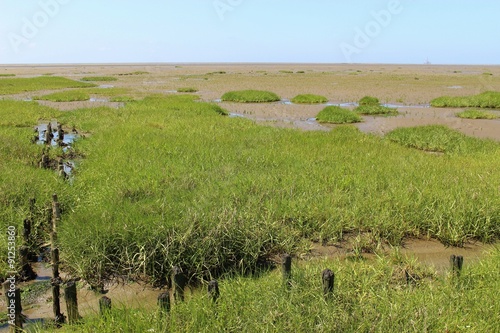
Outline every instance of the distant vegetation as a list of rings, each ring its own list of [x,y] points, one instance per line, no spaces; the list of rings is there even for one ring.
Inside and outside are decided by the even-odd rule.
[[[441,125],[429,125],[427,126],[422,126],[406,128],[399,128],[387,134],[386,138],[405,146],[431,152],[452,153],[464,154],[482,152],[500,152],[500,144],[493,141],[484,140],[467,136],[457,131]]]
[[[472,119],[495,119],[499,118],[499,116],[490,112],[489,112],[481,110],[470,109],[472,110],[467,110],[457,113],[456,116],[461,118]]]
[[[388,116],[397,115],[398,113],[397,109],[393,108],[391,108],[379,105],[361,105],[357,107],[356,107],[354,111],[359,114],[364,115],[386,115]]]
[[[33,97],[34,100],[43,100],[57,102],[67,102],[82,101],[86,101],[90,99],[90,95],[86,91],[76,90],[68,90],[66,91],[56,92],[51,94],[40,96]]]
[[[295,96],[291,101],[294,103],[299,104],[318,104],[325,103],[329,100],[326,97],[318,95],[310,94],[303,94]]]
[[[39,76],[41,77],[27,78],[5,78],[0,81],[0,95],[12,94],[42,90],[53,90],[67,88],[79,88],[96,87],[96,85],[91,83],[80,82],[61,77],[51,76]]]
[[[17,75],[15,74],[0,74],[0,77],[14,77]]]
[[[198,92],[198,89],[193,87],[182,87],[177,89],[177,92],[184,93],[193,93]]]
[[[139,75],[151,74],[149,72],[145,71],[133,71],[135,72],[125,73],[121,73],[116,75],[122,76]]]
[[[500,108],[500,92],[489,91],[477,95],[469,96],[465,96],[455,97],[445,96],[437,98],[431,101],[431,106],[436,107],[454,107],[458,108],[465,107],[490,108]]]
[[[376,106],[380,104],[379,99],[375,97],[370,96],[366,96],[362,98],[361,98],[358,103],[361,106],[368,106],[366,105],[372,106]]]
[[[292,74],[295,73],[291,70],[279,70],[279,73],[286,74]]]
[[[92,77],[84,77],[80,80],[85,81],[100,81],[104,82],[111,81],[117,81],[117,79],[116,77],[104,76],[94,76]]]
[[[235,91],[227,92],[221,97],[222,101],[226,101],[246,103],[257,103],[272,102],[279,101],[280,97],[273,92],[256,90],[244,90],[242,91]]]
[[[111,98],[110,97],[110,102],[132,102],[136,100],[132,97],[128,96],[115,96]]]
[[[328,106],[321,111],[316,117],[317,121],[321,123],[332,123],[336,124],[353,123],[361,122],[362,118],[358,115],[350,110],[336,106]]]

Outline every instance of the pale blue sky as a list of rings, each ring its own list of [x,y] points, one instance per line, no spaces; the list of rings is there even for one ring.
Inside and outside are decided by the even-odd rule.
[[[404,63],[423,64],[427,59],[433,64],[500,64],[500,25],[499,21],[500,1],[486,0],[241,0],[0,0],[0,64],[31,63],[108,63],[131,62],[239,62]]]

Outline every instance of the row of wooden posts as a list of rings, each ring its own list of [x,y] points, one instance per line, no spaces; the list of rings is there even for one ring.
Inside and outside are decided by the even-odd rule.
[[[57,246],[57,227],[60,221],[60,209],[57,195],[54,193],[52,204],[52,230],[50,234],[51,248],[52,277],[51,281],[54,319],[57,326],[65,322],[66,318],[61,311],[60,298],[60,289],[63,285],[67,312],[68,323],[72,324],[81,319],[78,311],[77,292],[77,279],[63,281],[59,272],[59,250]],[[180,267],[174,266],[171,272],[171,296],[168,291],[160,294],[157,299],[159,308],[167,312],[171,310],[171,299],[177,302],[184,302],[184,290],[187,286],[188,280]],[[23,323],[20,289],[15,288],[15,295],[8,293],[10,284],[7,280],[4,284],[4,292],[7,297],[7,304],[10,304],[12,299],[15,304],[15,318],[14,325],[11,325],[11,332],[21,332]],[[323,295],[326,299],[333,294],[334,290],[335,273],[329,269],[325,269],[321,274]],[[289,254],[285,254],[281,261],[284,285],[288,288],[292,288],[292,258]],[[208,295],[215,304],[220,296],[218,280],[211,280],[208,285]],[[28,248],[25,244],[21,249],[20,253],[22,268],[22,274],[28,274],[31,269],[28,260]],[[454,275],[459,276],[463,266],[463,257],[452,255],[450,258],[451,268]],[[103,296],[99,301],[100,314],[105,315],[110,311],[112,302],[109,297]],[[23,237],[26,245],[28,243],[31,229],[31,219],[25,219]],[[406,279],[408,284],[415,282],[416,278],[405,270]],[[35,205],[33,200],[29,205]]]

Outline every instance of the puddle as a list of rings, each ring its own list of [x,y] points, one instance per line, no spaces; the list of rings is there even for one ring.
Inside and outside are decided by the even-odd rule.
[[[295,103],[293,103],[288,99],[283,99],[279,102],[281,102],[281,104],[289,105],[293,105]]]
[[[109,100],[107,99],[101,98],[97,98],[91,97],[89,101],[92,102],[109,102]]]
[[[464,87],[456,85],[454,86],[449,86],[446,88],[451,89],[461,89]]]
[[[37,143],[41,144],[45,144],[45,135],[49,122],[40,122],[35,129],[35,131],[38,131],[38,138]],[[57,122],[51,121],[50,125],[52,132],[51,146],[58,146],[59,133],[57,129]],[[64,132],[63,140],[62,141],[65,148],[69,148],[76,138],[76,134],[72,133],[68,133]]]
[[[103,84],[105,85],[100,85],[99,88],[106,89],[112,88],[115,86],[111,85],[109,85]]]
[[[221,103],[222,101],[222,99],[216,99],[212,101],[216,103]]]
[[[229,113],[229,117],[232,118],[245,118],[245,116],[240,114],[234,113]]]

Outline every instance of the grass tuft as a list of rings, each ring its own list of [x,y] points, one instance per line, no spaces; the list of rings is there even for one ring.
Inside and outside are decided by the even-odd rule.
[[[361,117],[355,113],[347,109],[336,106],[328,106],[318,113],[316,117],[317,121],[321,123],[332,123],[336,124],[355,123],[363,121]]]
[[[244,90],[242,91],[232,91],[226,93],[221,97],[222,101],[227,101],[245,103],[260,103],[280,101],[280,97],[273,92],[256,90]]]
[[[46,95],[33,97],[34,100],[41,100],[57,102],[67,102],[82,101],[86,101],[90,99],[90,95],[86,91],[78,90],[68,90],[66,91],[58,92]]]
[[[380,103],[378,98],[370,96],[366,96],[362,98],[358,102],[360,106],[378,106]]]
[[[116,77],[104,76],[94,76],[90,77],[84,77],[80,80],[83,81],[98,81],[102,82],[117,81],[117,79]]]
[[[465,107],[488,108],[500,108],[500,92],[489,91],[477,95],[469,96],[465,96],[453,97],[447,96],[439,97],[431,101],[431,106],[436,107],[453,107],[460,108]]]
[[[388,116],[397,115],[398,113],[397,109],[387,107],[379,105],[361,105],[357,107],[356,107],[354,111],[359,114],[364,115],[384,115]]]
[[[481,110],[469,109],[471,110],[467,110],[457,113],[456,116],[460,118],[471,119],[495,119],[499,118],[499,116],[494,114],[493,113]]]
[[[69,88],[81,88],[96,87],[96,85],[91,83],[80,82],[61,77],[49,76],[39,76],[41,77],[29,78],[5,78],[0,81],[0,95],[12,94],[43,90],[51,90]]]
[[[198,92],[198,89],[193,87],[181,87],[183,88],[179,88],[178,87],[177,92],[182,93],[193,93]]]
[[[296,104],[318,104],[325,103],[329,100],[326,97],[318,95],[310,94],[302,94],[294,97],[291,101]]]
[[[0,74],[0,77],[14,77],[17,75],[15,74]]]

